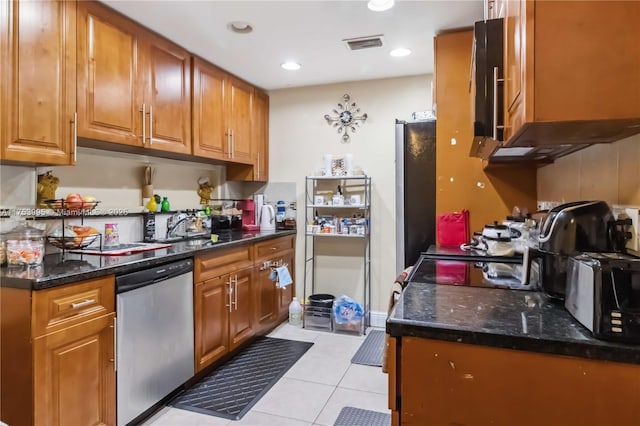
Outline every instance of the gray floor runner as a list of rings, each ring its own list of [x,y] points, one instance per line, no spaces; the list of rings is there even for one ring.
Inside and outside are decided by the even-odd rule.
[[[391,422],[391,414],[350,407],[343,407],[338,417],[334,423],[334,426],[390,426]]]
[[[381,330],[371,330],[358,350],[351,360],[351,363],[374,366],[382,366],[384,345],[385,341],[385,332]]]
[[[248,346],[232,359],[205,377],[193,386],[176,397],[169,405],[178,408],[225,418],[238,421],[287,371],[314,343],[271,338],[261,337]]]

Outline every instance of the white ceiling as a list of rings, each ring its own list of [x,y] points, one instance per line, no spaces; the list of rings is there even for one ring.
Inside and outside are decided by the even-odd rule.
[[[103,2],[151,29],[167,37],[197,55],[261,88],[268,90],[281,88],[414,75],[433,72],[433,37],[444,30],[472,26],[475,21],[483,19],[483,0],[415,1],[397,1],[392,9],[382,12],[372,12],[367,7],[366,1],[317,1],[309,0],[287,1],[213,1],[143,0],[129,1],[108,0]],[[383,46],[359,51],[350,51],[342,39],[383,34]],[[249,22],[255,30],[249,34],[236,34],[227,29],[227,25],[233,21]],[[413,52],[409,57],[394,58],[389,55],[389,51],[400,46],[409,48]],[[279,64],[293,59],[303,65],[299,71],[284,71]]]

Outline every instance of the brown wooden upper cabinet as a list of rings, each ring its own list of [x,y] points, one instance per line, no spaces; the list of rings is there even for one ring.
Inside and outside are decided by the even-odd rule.
[[[191,154],[191,112],[190,93],[191,81],[190,56],[188,52],[165,39],[145,29],[127,18],[96,2],[79,2],[78,37],[78,135],[84,138],[187,154]]]
[[[237,163],[252,164],[252,130],[251,123],[253,87],[199,58],[193,57],[193,89],[192,94],[193,116],[193,151],[194,155]]]
[[[546,144],[610,142],[640,132],[640,25],[640,2],[616,1],[602,2],[543,1],[525,0],[503,0],[493,4],[494,16],[505,18],[505,68],[504,72],[505,138],[508,146]]]
[[[254,89],[251,101],[251,115],[250,119],[251,127],[251,151],[253,160],[250,165],[244,164],[228,164],[227,169],[227,180],[248,181],[268,181],[269,147],[268,129],[269,115],[269,98],[267,94],[257,89]]]
[[[0,5],[0,65],[2,69],[2,80],[0,84],[0,135],[1,139],[0,158],[4,160],[34,163],[67,165],[75,163],[76,114],[76,3],[64,1],[32,2],[26,1],[3,1]]]

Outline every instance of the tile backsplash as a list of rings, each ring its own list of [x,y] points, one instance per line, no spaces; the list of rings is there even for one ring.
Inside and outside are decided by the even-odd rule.
[[[633,136],[611,144],[598,144],[559,159],[553,164],[538,169],[537,188],[537,195],[539,200],[544,200],[564,202],[587,199],[596,199],[606,201],[610,204],[633,205],[640,205],[640,134]]]

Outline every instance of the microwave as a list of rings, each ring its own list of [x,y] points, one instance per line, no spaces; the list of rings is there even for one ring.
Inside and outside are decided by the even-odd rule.
[[[632,343],[640,343],[640,258],[620,253],[583,253],[569,258],[565,302],[565,308],[597,338],[608,340]]]

